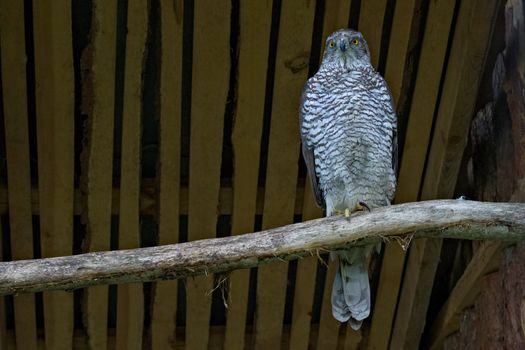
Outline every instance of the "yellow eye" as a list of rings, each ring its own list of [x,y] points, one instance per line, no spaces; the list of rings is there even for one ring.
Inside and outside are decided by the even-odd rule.
[[[358,45],[359,44],[359,40],[356,38],[355,38],[350,42],[354,45]]]
[[[330,41],[328,45],[331,49],[332,48],[335,46],[335,42],[334,41]]]

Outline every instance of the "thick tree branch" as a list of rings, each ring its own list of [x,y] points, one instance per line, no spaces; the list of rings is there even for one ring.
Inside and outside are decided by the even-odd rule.
[[[249,268],[276,260],[291,260],[303,256],[391,239],[398,239],[402,242],[412,238],[438,238],[484,239],[515,241],[525,239],[525,204],[515,203],[487,203],[458,200],[442,200],[395,205],[355,214],[348,218],[341,216],[319,219],[260,232],[223,238],[210,239],[179,244],[136,249],[93,253],[71,256],[32,260],[26,260],[0,263],[0,295],[61,289],[68,290],[94,285],[135,282],[182,278],[190,276],[224,272],[236,269]]]

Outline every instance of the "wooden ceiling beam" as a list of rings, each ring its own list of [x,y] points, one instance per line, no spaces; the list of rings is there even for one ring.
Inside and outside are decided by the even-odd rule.
[[[437,198],[452,198],[463,152],[467,139],[470,121],[473,115],[479,84],[483,69],[497,11],[499,0],[491,0],[480,3],[474,0],[461,1],[439,107],[421,194],[421,200]],[[427,310],[441,250],[441,240],[423,240],[414,241],[411,247],[397,311],[391,344],[391,348],[414,349],[418,348],[421,336],[424,329]]]

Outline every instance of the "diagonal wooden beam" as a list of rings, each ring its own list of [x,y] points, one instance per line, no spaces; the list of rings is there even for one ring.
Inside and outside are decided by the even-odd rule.
[[[417,200],[424,166],[426,153],[428,149],[433,118],[438,96],[440,79],[442,74],[455,0],[429,2],[425,31],[422,41],[421,55],[419,59],[419,67],[426,67],[417,71],[413,96],[408,119],[408,124],[402,159],[400,166],[395,203],[402,203]],[[374,307],[375,313],[372,317],[371,338],[368,349],[386,349],[389,341],[397,303],[405,261],[405,253],[397,243],[386,243],[378,289],[378,296]],[[385,75],[388,83],[392,85],[393,98],[398,99],[400,88],[398,65],[394,57],[398,51],[404,46],[400,44],[389,50]],[[394,19],[407,14],[399,6],[408,6],[401,1],[396,7]],[[393,40],[400,40],[399,35]]]
[[[483,70],[487,51],[490,43],[499,0],[491,0],[480,3],[474,0],[461,1],[459,9],[452,45],[434,129],[433,137],[424,177],[421,199],[449,198],[453,195],[462,155],[467,140],[469,124],[473,114],[480,80]],[[420,240],[412,245],[408,260],[395,323],[391,343],[391,348],[414,349],[418,348],[421,336],[424,329],[426,314],[441,250],[441,242],[437,240]]]
[[[397,242],[390,242],[385,245],[380,274],[373,310],[371,326],[366,349],[387,349],[392,327],[395,312],[405,259],[405,252]],[[410,74],[407,70],[407,62],[412,44],[411,39],[413,30],[414,17],[419,15],[415,12],[421,4],[415,0],[401,0],[396,2],[392,26],[385,72],[385,78],[390,88],[394,104],[398,106],[401,93],[406,74]]]
[[[500,242],[486,241],[480,246],[451,293],[448,299],[440,311],[432,326],[425,348],[434,349],[439,349],[442,345],[446,337],[459,329],[459,317],[462,310],[472,305],[480,291],[478,287],[481,278],[485,275],[495,270],[499,261],[499,257],[502,249],[506,245]]]

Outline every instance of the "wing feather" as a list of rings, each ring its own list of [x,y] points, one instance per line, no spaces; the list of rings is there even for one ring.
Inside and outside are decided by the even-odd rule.
[[[303,127],[304,115],[308,113],[305,101],[307,93],[310,88],[309,81],[307,81],[305,85],[301,96],[300,111],[300,123],[302,147],[302,152],[304,160],[306,164],[310,181],[317,205],[325,209],[325,204],[324,197],[322,191],[319,186],[319,179],[316,172],[315,160],[314,145],[308,147],[307,136],[304,132]]]
[[[308,171],[308,173],[313,192],[314,193],[317,205],[325,209],[325,204],[322,192],[320,188],[319,189],[318,178],[315,169],[315,160],[313,148],[308,148],[303,141],[302,148],[303,158],[304,158]]]

